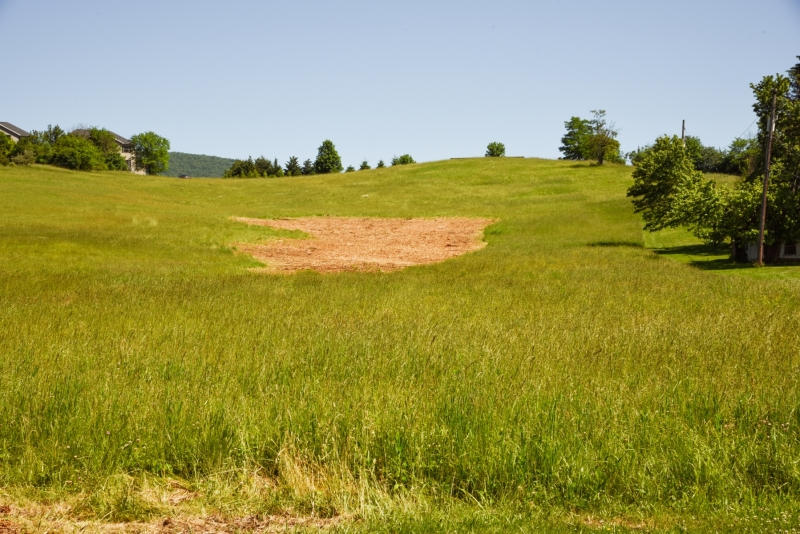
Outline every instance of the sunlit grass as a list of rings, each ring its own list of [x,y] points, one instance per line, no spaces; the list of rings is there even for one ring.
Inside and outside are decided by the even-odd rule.
[[[148,499],[146,488],[175,478],[190,486],[200,503],[233,515],[280,511],[361,517],[370,528],[389,523],[399,530],[436,531],[436,526],[474,524],[474,528],[500,531],[532,521],[558,531],[573,523],[600,529],[585,517],[623,518],[620,529],[641,519],[664,529],[701,516],[716,527],[735,524],[732,518],[796,509],[800,486],[800,389],[797,382],[800,305],[796,281],[773,276],[737,276],[747,270],[705,270],[686,263],[723,260],[725,251],[656,253],[698,243],[680,232],[645,235],[626,195],[631,168],[538,160],[477,159],[441,162],[321,177],[250,180],[193,180],[72,172],[46,167],[0,169],[0,488],[35,499],[78,499],[74,513],[121,520],[167,513],[169,506]],[[446,262],[388,273],[265,275],[247,270],[258,263],[232,249],[230,243],[271,239],[278,231],[231,222],[231,216],[268,218],[311,215],[399,217],[474,216],[500,220],[486,230],[487,248]]]

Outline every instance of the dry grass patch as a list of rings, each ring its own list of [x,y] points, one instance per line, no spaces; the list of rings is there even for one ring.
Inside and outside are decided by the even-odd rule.
[[[436,263],[483,248],[486,244],[482,239],[484,229],[496,221],[482,218],[435,218],[431,219],[413,218],[405,219],[318,217],[287,219],[258,219],[238,217],[234,220],[252,225],[267,226],[278,229],[302,231],[310,235],[311,240],[279,239],[266,244],[236,244],[238,249],[265,263],[269,271],[288,272],[309,269],[324,272],[359,271],[392,271],[415,265]]]
[[[172,534],[187,533],[202,534],[305,532],[318,532],[328,530],[342,523],[344,518],[340,516],[327,518],[288,513],[280,514],[256,514],[239,517],[228,517],[217,514],[197,515],[184,514],[176,510],[177,514],[159,517],[144,521],[113,522],[102,518],[89,520],[74,517],[70,506],[65,503],[46,505],[38,505],[34,504],[29,507],[0,506],[0,534],[20,534],[30,532],[68,533],[76,532],[106,534]]]

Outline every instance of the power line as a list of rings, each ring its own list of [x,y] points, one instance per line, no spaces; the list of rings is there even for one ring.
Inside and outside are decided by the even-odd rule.
[[[758,116],[748,127],[747,129],[741,133],[739,137],[738,135],[737,138],[741,138],[744,134],[748,132],[753,125],[758,120]]]

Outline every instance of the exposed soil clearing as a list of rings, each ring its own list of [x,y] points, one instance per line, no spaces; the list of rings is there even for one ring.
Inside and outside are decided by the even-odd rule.
[[[407,219],[319,217],[284,219],[258,219],[237,217],[233,220],[253,225],[289,230],[298,230],[311,235],[310,239],[278,239],[265,244],[238,243],[235,247],[267,264],[267,272],[293,272],[307,269],[323,272],[362,271],[393,271],[415,265],[435,263],[483,248],[486,244],[482,239],[484,229],[496,220],[481,218],[436,218],[432,219],[414,218]]]

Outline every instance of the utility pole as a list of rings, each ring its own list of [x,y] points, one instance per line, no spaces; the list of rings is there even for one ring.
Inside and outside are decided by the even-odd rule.
[[[682,123],[682,135],[681,137],[682,143],[685,149],[686,144],[685,143],[685,120],[683,120]]]
[[[766,214],[767,200],[767,194],[770,176],[771,150],[775,125],[775,119],[777,92],[773,90],[773,96],[771,110],[767,125],[768,131],[768,140],[766,152],[766,156],[765,173],[763,189],[758,244],[758,265],[763,267],[763,251],[764,231]]]

